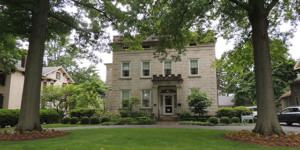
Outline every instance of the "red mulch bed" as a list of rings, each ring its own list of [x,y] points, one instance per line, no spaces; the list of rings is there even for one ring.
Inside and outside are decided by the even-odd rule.
[[[24,141],[33,140],[44,139],[60,137],[65,136],[70,134],[64,131],[63,131],[44,129],[44,130],[40,132],[35,130],[30,132],[27,131],[23,133],[17,132],[13,130],[0,130],[0,141]]]
[[[264,135],[260,135],[253,132],[251,131],[243,130],[239,132],[233,132],[226,134],[223,138],[231,140],[245,143],[250,144],[262,145],[267,146],[285,147],[294,148],[300,148],[300,134],[295,133],[291,132],[284,135],[283,134],[279,136],[277,135],[268,136]]]

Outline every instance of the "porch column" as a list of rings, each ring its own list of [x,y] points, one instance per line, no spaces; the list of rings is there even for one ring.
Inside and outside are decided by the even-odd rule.
[[[153,98],[152,96],[153,101],[152,108],[153,106],[152,113],[154,114],[155,118],[158,118],[159,116],[159,103],[158,98],[159,100],[158,95],[158,87],[157,85],[153,85],[152,90],[152,94]]]
[[[176,112],[176,114],[181,112],[182,110],[183,105],[182,105],[185,99],[183,98],[182,97],[182,86],[180,85],[176,85],[177,91],[177,108],[175,114]],[[178,105],[179,103],[179,107]]]

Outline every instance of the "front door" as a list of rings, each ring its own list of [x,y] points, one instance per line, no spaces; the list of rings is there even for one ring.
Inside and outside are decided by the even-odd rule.
[[[173,115],[174,113],[173,106],[174,100],[174,96],[172,95],[164,95],[163,104],[163,112],[164,110],[163,114],[166,115]]]

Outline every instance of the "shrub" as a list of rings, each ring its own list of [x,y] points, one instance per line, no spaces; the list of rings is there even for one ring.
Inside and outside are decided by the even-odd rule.
[[[218,124],[218,118],[214,117],[210,117],[208,120],[208,122],[212,123],[213,124]]]
[[[231,123],[230,118],[228,117],[221,117],[220,119],[220,123],[229,124]]]
[[[101,124],[103,125],[116,125],[116,122],[105,122],[103,123]]]
[[[79,122],[79,118],[77,117],[72,117],[70,121],[70,124],[77,124]]]
[[[116,122],[116,124],[121,125],[128,125],[132,124],[133,120],[134,121],[136,120],[130,117],[125,117],[127,118],[119,118]]]
[[[237,117],[232,117],[231,120],[232,123],[240,123],[240,119]]]
[[[111,120],[108,116],[104,116],[100,118],[101,123],[108,122]]]
[[[185,111],[181,111],[183,112],[180,112],[179,117],[181,119],[191,118],[192,116],[189,112]]]
[[[146,111],[135,111],[133,112],[131,117],[135,118],[142,117],[149,117],[149,113]]]
[[[208,98],[207,99],[206,93],[200,92],[199,89],[195,89],[193,90],[192,90],[190,95],[187,98],[188,105],[193,113],[198,114],[200,115],[198,116],[202,116],[206,114],[207,114],[207,112],[206,108],[212,105],[212,99]]]
[[[195,125],[208,126],[212,126],[216,125],[209,122],[205,122],[191,121],[179,121],[181,122],[177,122],[177,124],[182,125]]]
[[[70,112],[70,116],[73,117],[81,118],[84,117],[91,117],[95,114],[96,110],[97,109],[90,109],[82,108],[80,109],[75,109],[71,111]]]
[[[223,117],[227,117],[231,118],[236,116],[236,113],[234,109],[233,108],[229,108],[223,107],[224,108],[219,108],[216,112],[216,116],[220,118]]]
[[[66,117],[62,119],[62,123],[65,124],[71,123],[70,122],[71,118],[70,117]]]
[[[40,122],[43,123],[49,124],[54,123],[58,123],[59,121],[60,114],[55,110],[51,109],[41,109],[40,112]]]
[[[130,111],[128,110],[121,110],[119,111],[120,117],[122,117],[123,118],[131,116],[130,115]]]
[[[89,124],[89,118],[87,117],[82,117],[80,121],[81,124]]]
[[[94,116],[93,118],[92,116],[90,120],[91,124],[99,124],[100,122],[100,121],[99,117]]]
[[[232,108],[234,109],[236,113],[235,117],[239,117],[240,118],[242,114],[244,115],[248,115],[252,114],[253,109],[251,108],[247,108],[243,106],[240,106]]]
[[[19,115],[19,110],[14,110],[0,109],[0,127],[4,127],[8,125],[13,126],[14,126],[18,123]]]

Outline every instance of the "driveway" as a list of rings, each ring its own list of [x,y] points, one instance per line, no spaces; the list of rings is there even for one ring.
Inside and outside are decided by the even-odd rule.
[[[87,129],[91,129],[110,128],[172,128],[191,129],[203,129],[222,130],[253,130],[255,126],[254,125],[246,126],[205,126],[187,125],[112,125],[108,126],[91,126],[73,127],[68,127],[54,128],[50,128],[48,129],[63,130],[70,130]],[[300,133],[300,126],[297,124],[296,124],[292,126],[286,126],[285,124],[281,124],[282,129],[286,132],[295,132]]]

